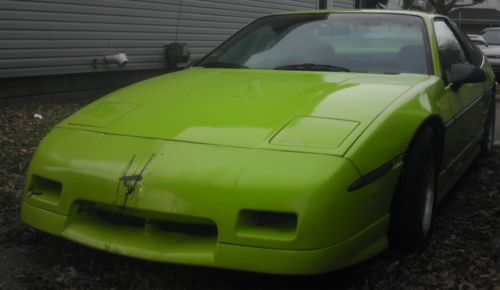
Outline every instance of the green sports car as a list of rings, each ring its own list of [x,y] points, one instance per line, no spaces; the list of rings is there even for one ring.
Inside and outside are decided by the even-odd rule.
[[[491,153],[494,130],[494,75],[485,57],[446,17],[413,12],[353,11],[308,11],[262,17],[245,27],[190,68],[144,81],[117,91],[89,105],[62,122],[46,136],[34,156],[27,175],[22,212],[22,221],[36,228],[97,249],[148,260],[272,273],[307,274],[326,272],[358,263],[390,247],[405,251],[422,249],[429,235],[433,210],[478,155]]]

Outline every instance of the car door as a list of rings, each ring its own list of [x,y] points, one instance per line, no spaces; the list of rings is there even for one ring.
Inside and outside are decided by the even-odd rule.
[[[468,63],[481,66],[483,61],[482,54],[476,55],[464,40],[460,38],[460,34],[446,18],[436,18],[434,21],[434,28],[440,56],[440,60],[443,73],[443,79],[445,86],[445,99],[449,100],[451,106],[453,111],[453,117],[445,125],[446,129],[445,136],[445,150],[443,158],[443,166],[446,171],[447,177],[452,177],[453,173],[460,172],[464,155],[478,139],[480,136],[484,119],[484,112],[485,104],[483,96],[485,92],[485,87],[484,83],[466,83],[457,88],[448,82],[451,65],[459,63]]]

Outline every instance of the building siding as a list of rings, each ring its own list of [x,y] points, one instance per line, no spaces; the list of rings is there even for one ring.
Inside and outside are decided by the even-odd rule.
[[[193,57],[200,57],[208,52],[237,30],[257,17],[281,11],[312,9],[318,9],[318,0],[283,0],[275,1],[253,0],[85,0],[0,0],[0,78],[6,78],[41,75],[99,72],[119,70],[140,70],[161,69],[165,67],[164,54],[165,44],[175,41],[188,43]],[[125,66],[107,65],[92,67],[93,59],[121,52],[127,53],[129,61]],[[352,0],[335,0],[337,7],[353,7]]]
[[[354,6],[354,0],[331,0],[331,7],[334,8],[341,8],[352,9]]]

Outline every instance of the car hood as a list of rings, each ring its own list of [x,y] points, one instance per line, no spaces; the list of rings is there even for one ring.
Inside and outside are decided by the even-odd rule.
[[[59,127],[71,128],[106,133],[160,139],[251,148],[267,147],[284,148],[306,148],[302,151],[322,151],[341,156],[352,143],[389,104],[413,86],[425,80],[428,76],[407,74],[388,75],[363,74],[336,72],[316,72],[226,69],[192,68],[184,71],[164,75],[147,80],[117,91],[87,106],[61,123]],[[300,136],[306,134],[326,136],[325,146],[301,143]],[[279,131],[288,126],[295,127],[282,138],[272,142]]]

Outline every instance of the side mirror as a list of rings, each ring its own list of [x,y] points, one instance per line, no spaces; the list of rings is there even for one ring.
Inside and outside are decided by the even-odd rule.
[[[450,64],[461,63],[465,58],[462,51],[452,46],[452,47],[439,48],[439,55],[442,63],[445,64]]]
[[[482,82],[486,80],[486,76],[483,70],[476,66],[466,63],[459,63],[455,64],[451,64],[450,70],[449,81],[455,89],[466,83],[477,83]]]
[[[190,64],[189,60],[190,56],[190,52],[188,47],[186,43],[172,42],[174,43],[167,44],[165,50],[166,48],[166,63],[168,71],[175,71],[180,70],[189,66]]]

